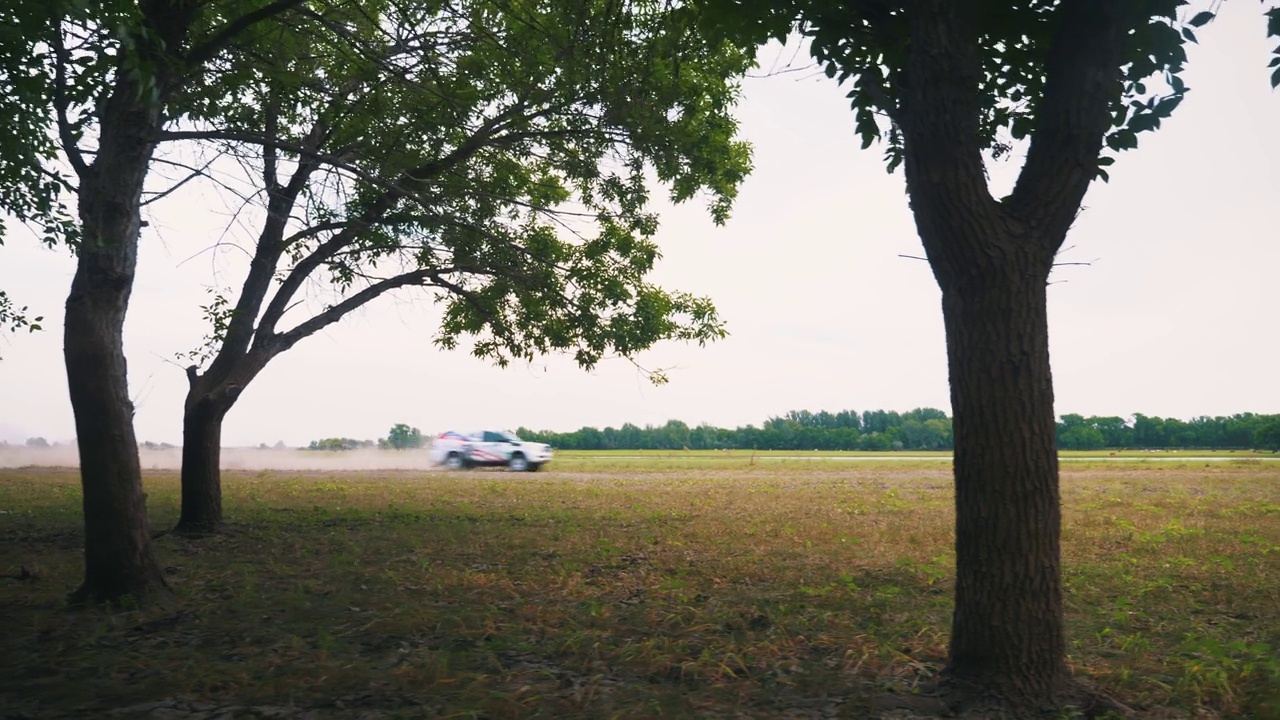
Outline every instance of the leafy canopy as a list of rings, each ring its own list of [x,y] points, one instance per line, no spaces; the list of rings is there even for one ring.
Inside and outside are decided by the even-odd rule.
[[[223,55],[179,97],[185,116],[165,137],[205,143],[252,165],[257,201],[268,210],[253,262],[271,268],[272,296],[250,275],[236,304],[216,297],[206,309],[215,324],[212,344],[252,342],[267,353],[283,349],[386,291],[408,286],[434,287],[445,309],[437,344],[453,349],[464,335],[474,338],[474,354],[500,362],[565,349],[587,368],[609,353],[631,356],[663,338],[706,342],[725,333],[709,300],[656,287],[646,279],[659,256],[649,190],[653,179],[667,186],[674,202],[706,197],[713,220],[722,222],[750,165],[749,147],[735,138],[736,79],[750,67],[755,52],[724,42],[705,42],[688,16],[657,0],[574,0],[559,3],[381,2],[307,6],[284,22],[260,25]],[[325,281],[340,299],[289,329],[277,329],[304,282]],[[287,227],[271,228],[271,218],[289,217]]]
[[[817,0],[701,0],[709,31],[761,43],[769,39],[784,41],[793,30],[810,40],[811,53],[827,75],[851,86],[848,94],[855,116],[855,128],[864,148],[884,140],[886,165],[891,173],[904,161],[903,135],[895,118],[903,97],[909,42],[907,15],[910,3],[885,0],[856,0],[834,3]],[[1069,3],[1058,0],[1026,0],[1014,3],[997,0],[978,0],[976,23],[981,54],[979,141],[997,159],[1010,151],[1014,142],[1031,137],[1040,125],[1052,39]],[[1197,12],[1187,0],[1125,0],[1127,34],[1119,85],[1111,89],[1113,122],[1097,174],[1104,179],[1116,152],[1136,148],[1138,134],[1157,129],[1182,101],[1188,89],[1181,76],[1187,60],[1184,44],[1197,42],[1195,31],[1213,21],[1219,1]],[[1265,0],[1268,35],[1280,41],[1280,4]],[[1270,62],[1272,88],[1280,86],[1280,44]]]

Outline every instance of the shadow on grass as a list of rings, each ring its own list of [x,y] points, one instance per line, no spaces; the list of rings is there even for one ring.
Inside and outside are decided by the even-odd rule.
[[[168,534],[154,540],[157,557],[178,596],[172,608],[119,611],[65,608],[60,599],[79,581],[80,546],[74,473],[0,479],[0,503],[18,509],[0,524],[0,570],[26,568],[35,578],[0,580],[7,630],[0,638],[0,692],[9,717],[256,717],[351,717],[365,711],[387,717],[721,718],[870,717],[898,712],[872,707],[886,692],[909,696],[935,679],[943,662],[951,608],[950,494],[936,479],[782,470],[735,484],[730,476],[629,478],[625,484],[526,478],[435,479],[430,483],[348,477],[231,477],[225,487],[229,532],[196,540]],[[1211,494],[1185,469],[1125,469],[1115,477],[1094,473],[1068,487],[1066,543],[1071,660],[1078,674],[1164,718],[1197,713],[1267,718],[1266,691],[1280,675],[1274,656],[1278,612],[1265,588],[1280,575],[1280,528],[1266,488],[1239,468],[1217,470]],[[176,478],[148,478],[151,512],[159,528],[176,520]]]

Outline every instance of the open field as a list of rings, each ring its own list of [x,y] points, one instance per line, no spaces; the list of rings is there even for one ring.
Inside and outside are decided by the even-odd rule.
[[[487,718],[872,718],[871,699],[882,689],[908,690],[938,671],[944,658],[950,607],[952,497],[948,464],[937,459],[849,463],[786,460],[576,457],[567,453],[543,473],[386,471],[231,471],[223,474],[230,534],[197,540],[162,536],[155,549],[177,595],[170,607],[143,610],[67,610],[60,600],[80,579],[80,492],[74,471],[36,468],[0,471],[0,568],[4,631],[0,636],[0,717],[359,717]],[[1064,463],[1063,478],[1069,649],[1076,672],[1140,709],[1144,717],[1280,718],[1280,463],[1251,458],[1220,461]],[[156,529],[170,527],[179,513],[176,474],[159,470],[145,478]]]
[[[881,451],[711,450],[627,450],[592,451],[556,450],[557,466],[562,468],[566,461],[624,461],[651,460],[669,463],[688,461],[687,467],[706,467],[706,461],[716,461],[729,466],[753,462],[806,460],[811,461],[866,461],[881,460],[899,462],[929,461],[946,462],[951,459],[951,451]],[[427,449],[403,450],[360,449],[347,451],[313,451],[290,448],[233,447],[222,450],[222,468],[232,470],[323,470],[339,472],[379,470],[435,470]],[[1185,450],[1128,450],[1062,451],[1059,458],[1064,462],[1110,460],[1177,462],[1194,462],[1205,459],[1217,462],[1246,459],[1280,463],[1280,454],[1248,450]],[[0,469],[31,467],[77,467],[78,455],[74,445],[62,444],[53,447],[39,448],[12,445],[0,446]],[[144,470],[178,470],[181,464],[181,448],[142,448],[139,453]]]

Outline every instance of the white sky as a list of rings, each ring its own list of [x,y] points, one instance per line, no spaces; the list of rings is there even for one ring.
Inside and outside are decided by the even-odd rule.
[[[492,426],[569,430],[585,425],[659,424],[672,419],[734,427],[793,410],[949,408],[939,293],[926,263],[897,256],[921,254],[900,175],[885,174],[878,149],[859,152],[843,90],[819,74],[806,72],[745,81],[741,135],[755,145],[755,171],[745,184],[728,226],[717,229],[697,203],[665,211],[659,239],[664,255],[655,278],[663,285],[713,297],[732,335],[706,349],[669,343],[640,358],[646,367],[672,367],[669,385],[654,388],[625,360],[608,361],[589,374],[560,357],[500,370],[461,351],[441,352],[432,343],[438,317],[433,305],[410,292],[382,300],[273,360],[226,418],[223,444],[304,443],[322,437],[380,438],[398,421],[429,432]],[[1170,122],[1116,162],[1110,184],[1095,184],[1068,241],[1063,261],[1097,261],[1088,267],[1060,267],[1049,293],[1052,353],[1058,413],[1176,416],[1280,411],[1280,93],[1269,90],[1265,23],[1255,3],[1226,3],[1217,22],[1201,30],[1185,78],[1192,91]],[[222,220],[195,196],[164,206],[145,231],[125,339],[139,440],[180,442],[185,375],[169,358],[195,347],[205,332],[198,312],[217,267],[222,286],[240,281],[209,254],[181,263],[218,240]],[[0,285],[19,303],[47,316],[45,333],[0,337],[0,439],[15,443],[35,435],[66,441],[75,435],[61,355],[61,313],[74,265],[66,250],[47,250],[15,231],[0,252]],[[1018,166],[1007,162],[993,167],[993,181],[1007,187]],[[765,51],[761,64],[770,65],[777,51]]]

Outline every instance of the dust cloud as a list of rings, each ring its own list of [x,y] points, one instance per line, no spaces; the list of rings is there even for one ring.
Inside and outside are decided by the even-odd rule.
[[[372,448],[343,451],[315,451],[296,449],[266,449],[246,447],[222,448],[221,467],[225,470],[323,470],[342,471],[373,470],[427,470],[439,468],[431,462],[428,449],[400,450],[380,450]],[[79,467],[78,449],[73,445],[60,445],[50,447],[0,446],[0,468],[41,467]],[[142,468],[157,470],[179,470],[181,465],[181,448],[143,448],[139,451]]]

